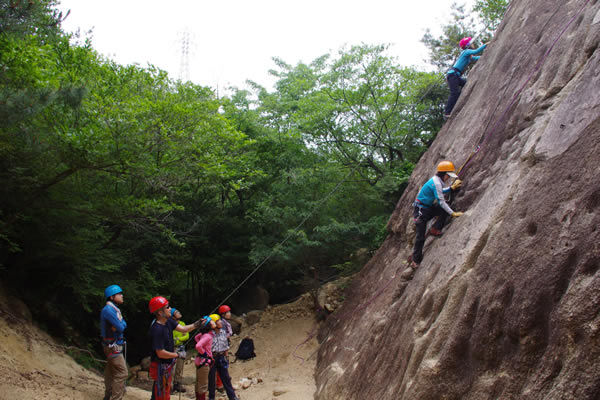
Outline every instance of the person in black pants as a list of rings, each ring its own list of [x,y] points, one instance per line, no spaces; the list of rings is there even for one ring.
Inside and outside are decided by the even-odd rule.
[[[418,194],[413,206],[413,214],[416,227],[416,237],[412,257],[411,268],[416,269],[421,262],[423,258],[422,250],[426,239],[426,229],[428,221],[435,217],[438,218],[433,227],[429,230],[429,234],[433,236],[441,236],[444,225],[448,216],[459,217],[464,213],[453,211],[447,203],[443,195],[457,189],[461,186],[462,182],[457,176],[453,163],[449,161],[443,161],[438,164],[436,174],[424,184]],[[455,179],[451,186],[445,187],[445,185],[451,179]]]
[[[474,44],[471,37],[465,37],[460,41],[459,46],[463,51],[451,69],[447,72],[446,79],[450,90],[450,94],[444,110],[444,118],[448,119],[461,93],[462,89],[466,83],[466,79],[462,76],[470,62],[480,59],[480,57],[476,55],[481,53],[486,47],[486,43],[476,49],[474,48]]]
[[[235,392],[231,383],[231,378],[229,374],[229,362],[227,356],[229,345],[227,336],[227,332],[223,329],[223,325],[220,317],[215,316],[219,318],[216,322],[216,329],[214,332],[212,347],[212,351],[214,363],[211,367],[208,380],[209,400],[215,400],[216,380],[216,373],[218,372],[226,392],[229,400],[239,400]]]

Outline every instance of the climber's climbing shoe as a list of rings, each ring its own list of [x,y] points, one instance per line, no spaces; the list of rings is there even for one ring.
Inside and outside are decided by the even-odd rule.
[[[442,231],[437,229],[433,227],[429,229],[428,233],[429,235],[437,237],[442,236],[443,232]]]

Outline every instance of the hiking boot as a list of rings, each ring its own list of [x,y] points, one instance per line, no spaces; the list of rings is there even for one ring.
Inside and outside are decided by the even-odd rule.
[[[442,236],[442,231],[437,229],[433,227],[431,227],[428,232],[429,235],[437,237]]]
[[[451,116],[451,114],[444,114],[443,117],[444,121],[447,121]]]

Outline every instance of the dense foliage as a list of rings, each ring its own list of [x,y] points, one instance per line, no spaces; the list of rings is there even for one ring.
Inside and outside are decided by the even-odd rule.
[[[152,67],[122,66],[97,54],[88,41],[62,33],[60,23],[64,16],[54,10],[53,0],[30,2],[0,0],[0,195],[0,269],[3,283],[26,301],[48,330],[79,345],[97,349],[98,317],[104,287],[115,282],[125,289],[130,355],[144,355],[148,298],[158,294],[168,296],[190,321],[212,309],[250,272],[257,271],[247,284],[265,286],[274,301],[285,301],[302,291],[303,278],[316,272],[323,278],[357,269],[365,259],[358,257],[376,249],[383,238],[385,224],[415,164],[441,127],[441,109],[446,97],[445,85],[438,75],[399,67],[383,46],[361,45],[317,58],[311,63],[292,66],[276,58],[276,86],[272,92],[255,83],[250,90],[234,90],[227,98],[218,98],[210,88],[172,80],[165,72]]]

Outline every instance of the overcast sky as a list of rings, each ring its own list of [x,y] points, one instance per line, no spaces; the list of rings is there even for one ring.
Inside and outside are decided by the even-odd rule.
[[[267,71],[275,66],[271,57],[278,57],[293,65],[299,62],[309,62],[321,55],[331,51],[337,52],[343,45],[392,43],[390,54],[398,57],[400,65],[425,67],[426,48],[419,42],[427,27],[439,33],[438,27],[448,21],[452,0],[304,0],[300,1],[280,0],[220,0],[213,1],[195,0],[61,0],[61,9],[72,11],[62,26],[68,31],[93,29],[92,39],[95,50],[123,64],[137,63],[145,67],[149,62],[167,71],[175,78],[181,77],[181,43],[184,30],[190,32],[189,65],[189,79],[198,84],[223,88],[231,85],[242,87],[248,78],[270,88],[273,81]],[[460,3],[473,3],[469,0]]]

